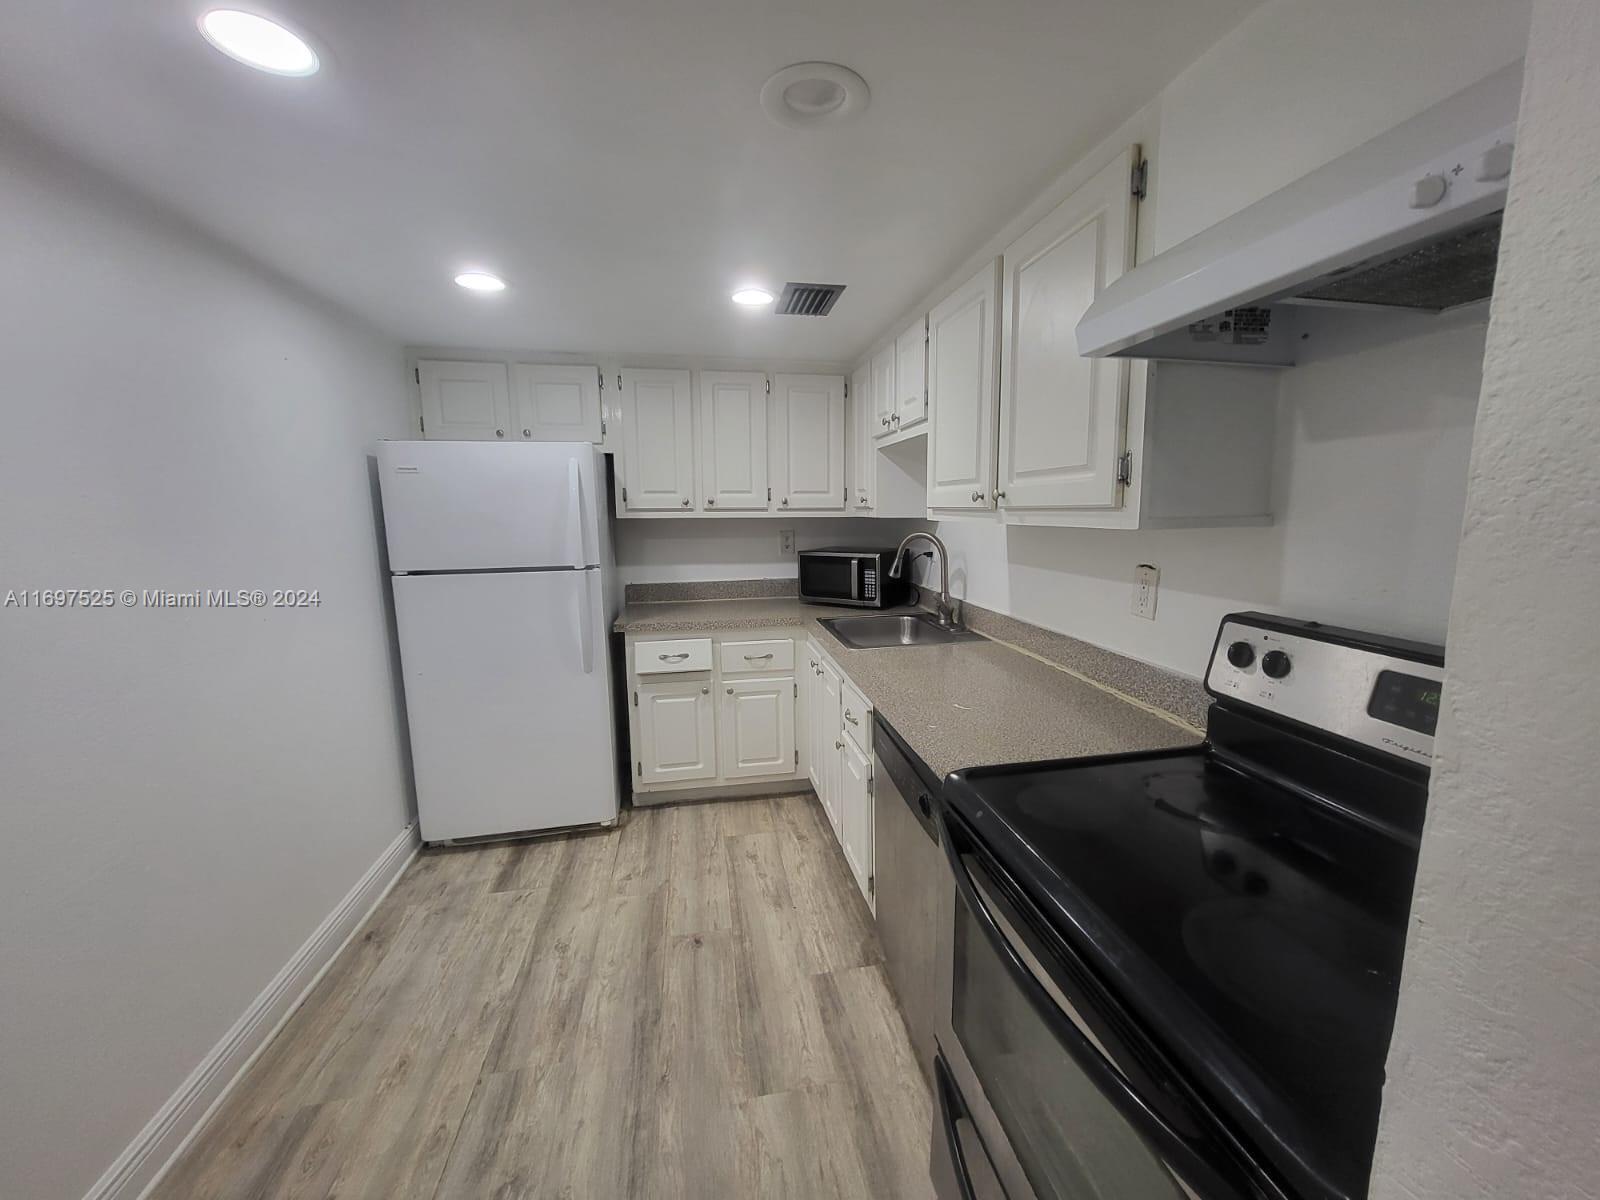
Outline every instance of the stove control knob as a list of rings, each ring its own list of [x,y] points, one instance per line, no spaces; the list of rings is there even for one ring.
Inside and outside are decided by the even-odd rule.
[[[1249,642],[1241,640],[1232,643],[1227,647],[1226,655],[1229,663],[1237,669],[1247,669],[1255,660],[1255,652],[1253,647]]]
[[[1282,679],[1290,673],[1292,663],[1289,656],[1281,650],[1272,650],[1263,655],[1261,662],[1261,667],[1264,674],[1273,679]]]

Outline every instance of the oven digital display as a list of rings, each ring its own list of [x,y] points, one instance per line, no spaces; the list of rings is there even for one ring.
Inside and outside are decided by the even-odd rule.
[[[1385,669],[1379,675],[1367,708],[1368,716],[1432,737],[1437,729],[1442,685],[1435,681]]]

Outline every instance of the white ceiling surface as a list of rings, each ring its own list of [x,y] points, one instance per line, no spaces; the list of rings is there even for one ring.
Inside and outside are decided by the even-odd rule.
[[[324,68],[310,80],[264,76],[221,56],[197,35],[195,0],[28,0],[10,8],[0,50],[0,110],[410,344],[850,359],[1049,179],[1143,102],[1251,8],[1255,0],[760,0],[340,0],[288,0],[265,9],[310,33]],[[775,69],[806,59],[837,60],[863,74],[873,91],[870,109],[854,124],[804,131],[777,126],[758,106],[759,87]],[[739,283],[792,280],[849,285],[830,318],[804,319],[735,310],[727,295]],[[469,266],[503,273],[511,287],[497,297],[464,293],[450,278]]]

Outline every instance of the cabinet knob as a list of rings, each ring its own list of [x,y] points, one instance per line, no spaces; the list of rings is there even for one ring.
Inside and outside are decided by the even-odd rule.
[[[734,687],[726,687],[726,694],[730,695],[734,694]]]
[[[985,493],[978,491],[974,491],[971,496],[972,502],[980,502],[984,499]]]
[[[503,438],[505,435],[503,429],[496,429],[495,434],[497,438]]]
[[[841,739],[840,741],[836,741],[834,745],[836,750],[842,750],[844,745]]]
[[[691,504],[691,500],[686,497],[681,502],[683,507],[689,507]]]
[[[525,428],[522,432],[524,438],[531,438],[531,429]]]
[[[714,506],[716,502],[714,498],[708,497],[706,502],[707,506]]]
[[[789,504],[789,497],[784,497],[781,501],[781,506],[786,508]]]
[[[703,686],[701,690],[703,694],[709,694],[709,686]]]
[[[894,425],[899,426],[901,419],[899,413],[891,414],[891,420]]]
[[[866,506],[868,503],[868,497],[864,494],[859,494],[858,499],[858,503],[862,506]]]
[[[1006,500],[1006,492],[1002,490],[995,492],[995,498],[997,502]]]

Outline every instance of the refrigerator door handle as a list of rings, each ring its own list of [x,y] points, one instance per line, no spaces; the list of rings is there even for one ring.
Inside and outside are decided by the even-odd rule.
[[[575,614],[582,670],[587,675],[593,673],[594,646],[590,617],[591,613],[590,594],[594,572],[580,569],[575,576],[577,586],[575,590]]]
[[[583,570],[587,565],[583,529],[582,494],[580,466],[576,456],[568,458],[568,542],[571,565],[574,570]]]

